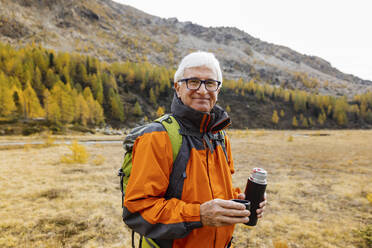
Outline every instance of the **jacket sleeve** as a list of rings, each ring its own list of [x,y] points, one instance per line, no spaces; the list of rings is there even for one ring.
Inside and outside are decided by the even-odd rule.
[[[226,150],[229,160],[228,158],[228,163],[230,168],[231,174],[234,174],[235,170],[234,167],[234,163],[232,155],[230,139],[229,138],[227,134],[225,137],[226,146]],[[241,193],[241,189],[238,187],[236,187],[233,189],[234,193],[234,199],[237,199],[239,194]]]
[[[154,129],[145,131],[143,135],[139,136],[136,141],[133,148],[133,154],[132,169],[125,195],[124,206],[123,219],[126,224],[135,231],[147,237],[155,239],[173,239],[185,237],[191,230],[202,226],[200,219],[200,204],[190,203],[174,198],[167,200],[164,197],[167,190],[173,161],[172,146],[167,133],[160,124]]]

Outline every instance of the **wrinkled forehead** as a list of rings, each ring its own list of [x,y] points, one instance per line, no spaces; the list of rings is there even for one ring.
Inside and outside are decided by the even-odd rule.
[[[197,66],[185,68],[183,76],[185,78],[191,78],[208,79],[212,79],[217,80],[217,73],[211,68],[207,66],[203,65],[201,66]]]

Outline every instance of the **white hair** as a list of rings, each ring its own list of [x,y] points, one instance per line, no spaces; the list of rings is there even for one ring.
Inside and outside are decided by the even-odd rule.
[[[213,53],[206,52],[202,51],[198,51],[189,54],[183,58],[174,76],[174,82],[178,82],[179,80],[183,79],[185,69],[193,67],[197,67],[204,66],[210,69],[216,74],[217,78],[217,80],[221,82],[222,84],[222,74],[218,60],[216,58]]]

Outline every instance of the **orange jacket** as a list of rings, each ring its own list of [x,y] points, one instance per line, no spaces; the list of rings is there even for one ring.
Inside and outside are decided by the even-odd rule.
[[[185,135],[176,163],[184,161],[186,166],[186,179],[181,180],[182,194],[180,199],[174,198],[169,199],[165,197],[167,191],[173,163],[172,146],[168,134],[160,123],[152,123],[137,139],[133,147],[133,166],[125,195],[123,219],[129,227],[147,237],[153,239],[162,247],[209,247],[223,248],[229,243],[235,226],[213,227],[202,226],[200,218],[200,205],[205,202],[216,198],[225,199],[237,198],[240,189],[233,189],[231,176],[234,172],[233,163],[229,138],[225,136],[225,140],[228,162],[220,143],[210,140],[208,134],[215,133],[231,124],[230,119],[220,107],[215,106],[209,115],[186,107],[176,96],[172,104],[172,113],[179,123]]]

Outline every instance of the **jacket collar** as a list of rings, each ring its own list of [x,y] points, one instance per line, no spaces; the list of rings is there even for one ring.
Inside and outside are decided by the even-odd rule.
[[[201,133],[205,133],[209,132],[216,133],[221,130],[229,126],[231,123],[230,117],[228,115],[220,106],[216,105],[213,108],[210,113],[203,112],[195,110],[188,106],[183,104],[180,98],[179,99],[175,93],[171,107],[171,111],[176,118],[180,121],[183,127],[190,131]]]

